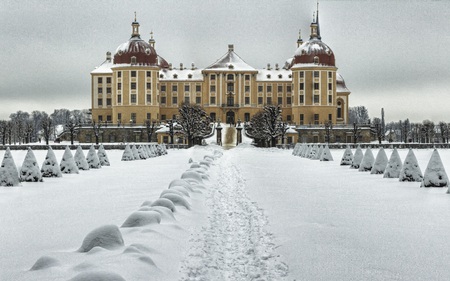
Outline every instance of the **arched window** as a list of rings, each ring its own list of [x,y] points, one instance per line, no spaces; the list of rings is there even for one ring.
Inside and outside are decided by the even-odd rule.
[[[338,119],[342,119],[343,118],[342,115],[342,103],[343,105],[342,101],[339,100],[337,103],[337,117]]]

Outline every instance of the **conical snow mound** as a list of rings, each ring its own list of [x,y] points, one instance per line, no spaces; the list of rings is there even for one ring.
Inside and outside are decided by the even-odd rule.
[[[127,144],[123,153],[122,158],[121,160],[124,161],[131,161],[135,160],[133,153],[129,145],[130,144]]]
[[[31,148],[28,148],[28,151],[25,157],[24,161],[20,170],[20,175],[19,177],[20,181],[25,182],[43,182],[42,177],[37,161]]]
[[[363,159],[363,153],[359,145],[358,146],[355,152],[350,168],[355,169],[359,169],[361,163]]]
[[[102,168],[101,167],[100,161],[99,159],[96,152],[94,145],[91,145],[88,154],[86,158],[87,163],[89,166],[89,168],[96,169]]]
[[[58,163],[55,155],[50,145],[45,159],[43,164],[42,165],[41,172],[43,177],[62,177],[62,175],[59,164]]]
[[[323,150],[322,155],[321,153],[320,161],[333,161],[333,158],[331,154],[330,150],[328,146],[328,144],[326,144],[324,149]]]
[[[374,157],[370,148],[371,147],[367,148],[365,152],[359,168],[359,171],[365,172],[367,171],[371,171],[373,166],[374,161]]]
[[[387,155],[386,154],[383,148],[379,148],[381,149],[379,150],[376,158],[371,171],[371,174],[383,174],[385,171],[388,161]]]
[[[400,171],[399,181],[420,182],[423,180],[423,176],[419,166],[416,158],[414,152],[410,149],[405,159],[401,172]]]
[[[101,165],[104,166],[110,166],[109,158],[108,157],[105,150],[103,145],[101,144],[98,150],[97,155],[99,159]]]
[[[402,162],[397,150],[398,149],[394,149],[391,155],[385,170],[383,178],[399,178],[401,170],[402,170]]]
[[[8,147],[5,152],[3,160],[0,169],[0,186],[18,186],[20,182],[19,180],[19,176],[17,168],[10,151],[10,148]]]
[[[352,165],[353,155],[352,151],[349,146],[347,146],[345,151],[343,155],[341,160],[340,165],[344,166],[345,165]]]
[[[139,160],[140,159],[139,155],[138,150],[134,144],[131,149],[132,151],[133,156],[135,160]]]
[[[89,166],[86,160],[82,149],[81,146],[78,146],[74,157],[75,162],[79,170],[89,170]]]
[[[424,174],[424,177],[422,182],[421,187],[448,187],[448,178],[446,173],[442,162],[438,152],[435,148],[434,150],[428,164]]]
[[[69,174],[78,174],[79,172],[79,170],[76,164],[73,156],[68,146],[67,145],[60,164],[60,169],[62,173]]]

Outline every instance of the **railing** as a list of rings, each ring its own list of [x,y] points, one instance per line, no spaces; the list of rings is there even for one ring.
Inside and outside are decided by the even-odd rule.
[[[238,108],[241,106],[238,104],[227,104],[225,103],[221,105],[221,107],[234,108]]]

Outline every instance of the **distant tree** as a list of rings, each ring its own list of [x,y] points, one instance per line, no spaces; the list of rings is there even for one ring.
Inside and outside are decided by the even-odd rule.
[[[94,133],[95,139],[97,146],[99,143],[99,138],[100,132],[102,125],[102,123],[100,122],[96,123],[95,121],[92,121],[91,125]]]
[[[39,137],[39,134],[42,129],[42,120],[45,115],[47,115],[45,112],[41,111],[34,111],[31,113],[31,117],[33,124],[34,128],[33,131],[34,135],[33,136],[36,141]]]
[[[25,133],[26,123],[29,119],[29,113],[21,111],[18,111],[15,113],[10,114],[10,119],[13,126],[12,128],[13,140],[15,144],[17,140],[18,141],[20,145],[23,141],[24,143]]]
[[[442,142],[443,143],[448,143],[448,130],[449,132],[448,124],[442,121],[440,121],[439,124],[439,129]]]
[[[67,119],[65,124],[64,125],[64,131],[68,132],[70,135],[71,145],[75,144],[74,143],[74,136],[77,130],[81,124],[80,124],[78,119],[73,116],[71,116],[71,117]]]
[[[264,146],[268,140],[272,147],[276,146],[277,140],[280,136],[286,133],[287,129],[287,125],[282,125],[281,115],[281,111],[278,106],[270,105],[266,105],[263,110],[254,115],[250,121],[250,125],[249,129],[250,133],[254,139],[258,142],[260,146]]]
[[[53,120],[54,125],[63,125],[67,123],[68,119],[70,119],[71,115],[71,114],[70,110],[66,109],[62,108],[64,109],[55,109],[51,116]]]
[[[156,121],[154,120],[146,120],[145,123],[147,133],[148,141],[148,142],[152,142],[152,137],[155,130],[156,125]]]
[[[370,120],[367,108],[364,106],[356,106],[354,107],[349,107],[349,123],[364,124],[369,123],[369,119]]]
[[[203,108],[200,106],[195,104],[183,103],[179,108],[179,114],[177,117],[177,123],[180,128],[180,133],[185,136],[188,141],[188,147],[194,146],[194,140],[197,140],[201,144],[201,140],[211,132],[210,123],[210,119]]]
[[[2,142],[2,145],[6,145],[7,135],[7,133],[8,121],[4,120],[1,120],[0,123],[0,134]]]
[[[429,120],[424,120],[422,123],[422,131],[424,140],[426,143],[430,143],[433,142],[435,134],[435,126],[433,122]]]
[[[53,126],[53,122],[52,118],[45,113],[42,118],[41,121],[41,125],[43,132],[43,137],[44,137],[46,141],[46,145],[50,144],[49,143],[49,140],[54,128]]]
[[[384,135],[382,127],[382,122],[380,118],[374,117],[372,123],[372,124],[375,129],[375,134],[377,139],[378,139],[379,143],[380,145],[383,139]]]
[[[361,128],[356,124],[358,123],[353,123],[353,129],[352,131],[354,143],[355,145],[359,140],[361,136]]]

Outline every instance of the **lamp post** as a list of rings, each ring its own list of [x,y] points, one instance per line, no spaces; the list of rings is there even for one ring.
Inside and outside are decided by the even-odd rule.
[[[219,124],[216,127],[216,141],[217,145],[223,146],[222,145],[222,138],[221,133],[222,129],[220,121],[220,119],[218,119],[217,123]]]
[[[236,145],[240,144],[241,142],[242,144],[242,130],[241,121],[242,120],[238,119],[238,124],[236,128],[237,132]]]
[[[169,119],[168,122],[169,128],[170,144],[173,144],[174,128],[173,124],[173,120],[171,119]]]

